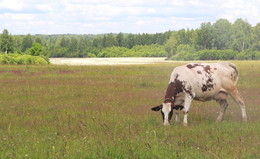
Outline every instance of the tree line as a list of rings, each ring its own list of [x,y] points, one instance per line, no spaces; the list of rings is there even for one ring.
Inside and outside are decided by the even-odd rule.
[[[133,34],[121,33],[115,34],[111,33],[107,34],[89,35],[74,35],[70,34],[58,35],[11,35],[6,28],[0,36],[0,48],[2,53],[9,53],[26,54],[34,56],[55,57],[137,57],[141,56],[146,57],[154,56],[167,57],[176,60],[205,60],[252,59],[260,59],[260,22],[256,26],[252,26],[245,20],[241,19],[237,19],[233,24],[225,19],[220,19],[213,23],[208,22],[202,23],[198,29],[183,29],[176,31],[167,31],[163,33],[149,34]]]

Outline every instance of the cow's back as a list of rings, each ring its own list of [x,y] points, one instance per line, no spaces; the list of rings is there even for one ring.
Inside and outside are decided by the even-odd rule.
[[[201,98],[201,100],[205,100],[209,97],[212,97],[216,95],[219,91],[225,92],[235,86],[238,79],[238,73],[237,69],[235,65],[231,63],[192,63],[185,65],[176,67],[172,73],[170,82],[175,80],[176,78],[186,85],[184,86],[186,90],[190,88],[190,90],[194,96],[194,98]]]

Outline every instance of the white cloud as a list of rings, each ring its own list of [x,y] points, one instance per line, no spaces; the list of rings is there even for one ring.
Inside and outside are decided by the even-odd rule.
[[[199,0],[189,0],[185,1],[181,0],[126,0],[122,1],[114,0],[90,0],[86,1],[82,0],[47,0],[43,1],[37,0],[0,0],[0,31],[6,28],[13,34],[25,34],[29,33],[33,34],[56,33],[78,33],[80,34],[117,32],[140,33],[145,32],[149,33],[156,32],[163,32],[169,30],[176,30],[184,28],[195,28],[199,27],[201,22],[213,22],[221,18],[225,18],[232,22],[238,18],[247,19],[250,24],[254,25],[260,21],[260,1],[258,0]]]
[[[260,22],[260,16],[259,18],[260,12],[260,2],[259,0],[253,1],[234,0],[229,0],[227,3],[223,3],[221,6],[221,7],[223,11],[221,14],[219,14],[221,18],[225,18],[233,22],[238,18],[248,19],[250,24],[255,25]],[[251,3],[248,3],[249,2]]]
[[[16,10],[21,10],[23,7],[23,3],[21,1],[17,0],[4,0],[0,2],[0,9],[5,9],[3,8],[8,9],[14,10],[18,11]]]
[[[21,21],[30,21],[34,20],[36,16],[33,14],[10,14],[11,19]]]

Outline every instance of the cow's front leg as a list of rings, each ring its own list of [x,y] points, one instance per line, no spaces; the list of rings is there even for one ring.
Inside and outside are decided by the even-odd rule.
[[[188,125],[188,119],[187,121],[188,116],[189,108],[190,110],[191,103],[193,99],[190,95],[185,95],[184,109],[183,110],[184,116],[183,121],[183,125],[186,126]]]
[[[179,110],[175,110],[175,120],[178,124],[179,120],[180,122],[179,117]]]

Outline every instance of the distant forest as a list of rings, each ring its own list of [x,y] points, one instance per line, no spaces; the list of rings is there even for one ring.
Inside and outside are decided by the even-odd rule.
[[[9,54],[13,53],[22,54],[26,54],[34,56],[55,57],[166,57],[175,60],[231,60],[235,59],[242,60],[260,59],[260,22],[256,26],[252,26],[245,20],[241,19],[237,19],[233,24],[225,19],[219,19],[214,23],[206,22],[201,24],[199,29],[183,29],[176,31],[167,31],[163,33],[149,34],[145,33],[141,34],[117,33],[118,34],[113,33],[93,35],[76,35],[70,34],[58,35],[12,35],[6,28],[0,36],[0,44],[1,54]]]

